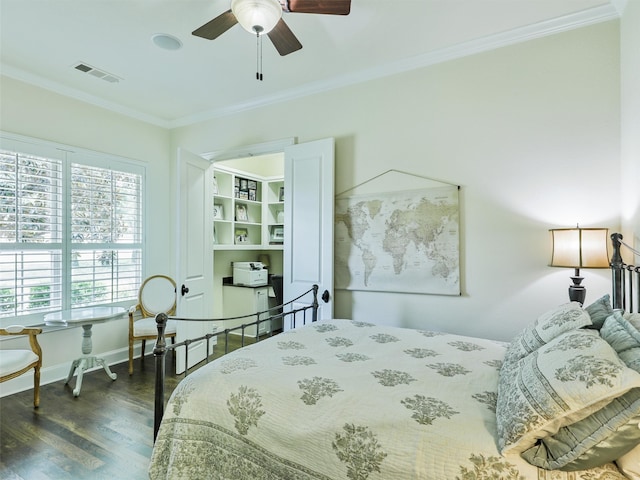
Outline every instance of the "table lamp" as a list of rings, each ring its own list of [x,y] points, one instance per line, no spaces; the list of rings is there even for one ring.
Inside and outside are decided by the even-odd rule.
[[[586,296],[586,288],[580,284],[584,278],[580,276],[580,268],[609,268],[609,260],[607,248],[608,243],[608,229],[598,228],[577,228],[554,229],[550,230],[552,242],[552,254],[550,266],[556,267],[575,268],[575,275],[571,277],[573,283],[569,288],[569,297],[571,301],[576,301],[583,304]]]

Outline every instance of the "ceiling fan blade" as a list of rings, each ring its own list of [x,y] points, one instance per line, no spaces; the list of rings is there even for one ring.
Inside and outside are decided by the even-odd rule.
[[[296,37],[282,18],[281,18],[274,28],[267,34],[275,47],[281,56],[287,55],[301,49],[302,45]]]
[[[351,0],[287,0],[286,3],[285,10],[296,13],[328,14],[337,15],[348,15],[350,12]]]
[[[192,34],[209,40],[213,40],[238,23],[237,19],[230,9],[192,32]]]

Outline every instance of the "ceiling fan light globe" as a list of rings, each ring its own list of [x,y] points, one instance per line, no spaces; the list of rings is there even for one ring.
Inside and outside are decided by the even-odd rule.
[[[240,25],[247,31],[253,34],[261,35],[270,32],[276,25],[279,21],[282,15],[282,8],[278,0],[232,0],[231,5],[231,10],[236,17]]]

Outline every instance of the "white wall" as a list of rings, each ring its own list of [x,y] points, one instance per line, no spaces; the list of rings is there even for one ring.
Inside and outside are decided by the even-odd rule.
[[[172,208],[171,200],[167,194],[170,181],[170,164],[169,135],[167,130],[114,113],[5,77],[0,78],[0,129],[4,131],[120,156],[147,163],[148,205],[153,206],[148,224],[148,236],[145,240],[147,255],[146,267],[148,273],[172,272],[174,265],[168,252],[174,251],[165,232],[172,227],[160,220],[164,217],[157,214]],[[42,384],[66,377],[71,360],[81,355],[81,327],[39,335],[39,339],[43,352]],[[108,360],[120,361],[127,356],[128,336],[128,320],[121,319],[93,326],[93,352],[106,355]],[[32,379],[25,376],[0,384],[1,394],[32,385]],[[0,348],[20,348],[28,345],[25,338],[3,340]]]
[[[392,167],[461,185],[462,263],[463,297],[453,297],[336,291],[336,315],[406,326],[439,329],[507,340],[536,315],[566,300],[570,271],[546,267],[549,255],[548,228],[574,225],[620,228],[621,205],[635,204],[632,215],[623,214],[624,227],[638,236],[638,197],[623,200],[619,192],[620,178],[634,176],[637,186],[639,102],[637,88],[638,70],[638,5],[628,5],[622,20],[623,92],[635,107],[622,111],[625,152],[620,163],[620,73],[618,21],[597,25],[306,98],[177,129],[172,132],[1,76],[0,87],[0,126],[1,130],[149,162],[149,204],[148,273],[174,272],[172,240],[165,235],[175,214],[171,197],[176,147],[181,146],[195,152],[207,152],[297,136],[301,142],[332,136],[336,138],[336,192],[342,192]],[[66,376],[69,362],[79,354],[81,328],[42,335],[44,358],[43,383]],[[94,351],[119,361],[126,357],[127,328],[125,319],[95,326]],[[589,302],[609,291],[608,271],[583,270]],[[4,393],[18,379],[0,385]]]
[[[628,1],[623,12],[621,23],[621,165],[623,194],[622,201],[622,223],[624,239],[627,243],[634,244],[636,249],[640,251],[640,190],[638,186],[640,182],[640,33],[640,1]],[[632,255],[626,255],[622,257],[628,262],[634,262]],[[634,260],[640,263],[640,255]]]
[[[336,138],[336,193],[342,192],[392,168],[461,185],[462,261],[463,297],[453,297],[336,291],[335,315],[405,326],[439,329],[501,339],[511,338],[522,326],[547,309],[567,300],[570,270],[547,268],[549,257],[548,229],[560,226],[603,226],[618,230],[620,223],[620,171],[619,42],[618,22],[613,21],[330,92],[174,130],[171,143],[201,152],[295,136],[302,142],[330,136]],[[583,271],[589,302],[608,291],[608,271]]]

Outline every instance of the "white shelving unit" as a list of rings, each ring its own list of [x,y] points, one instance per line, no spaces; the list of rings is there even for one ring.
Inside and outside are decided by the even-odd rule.
[[[264,182],[266,186],[265,219],[265,228],[263,234],[271,246],[282,246],[284,234],[284,179]]]
[[[263,178],[244,172],[214,166],[213,202],[214,206],[214,250],[256,250],[282,249],[284,225],[284,180],[280,178]]]

